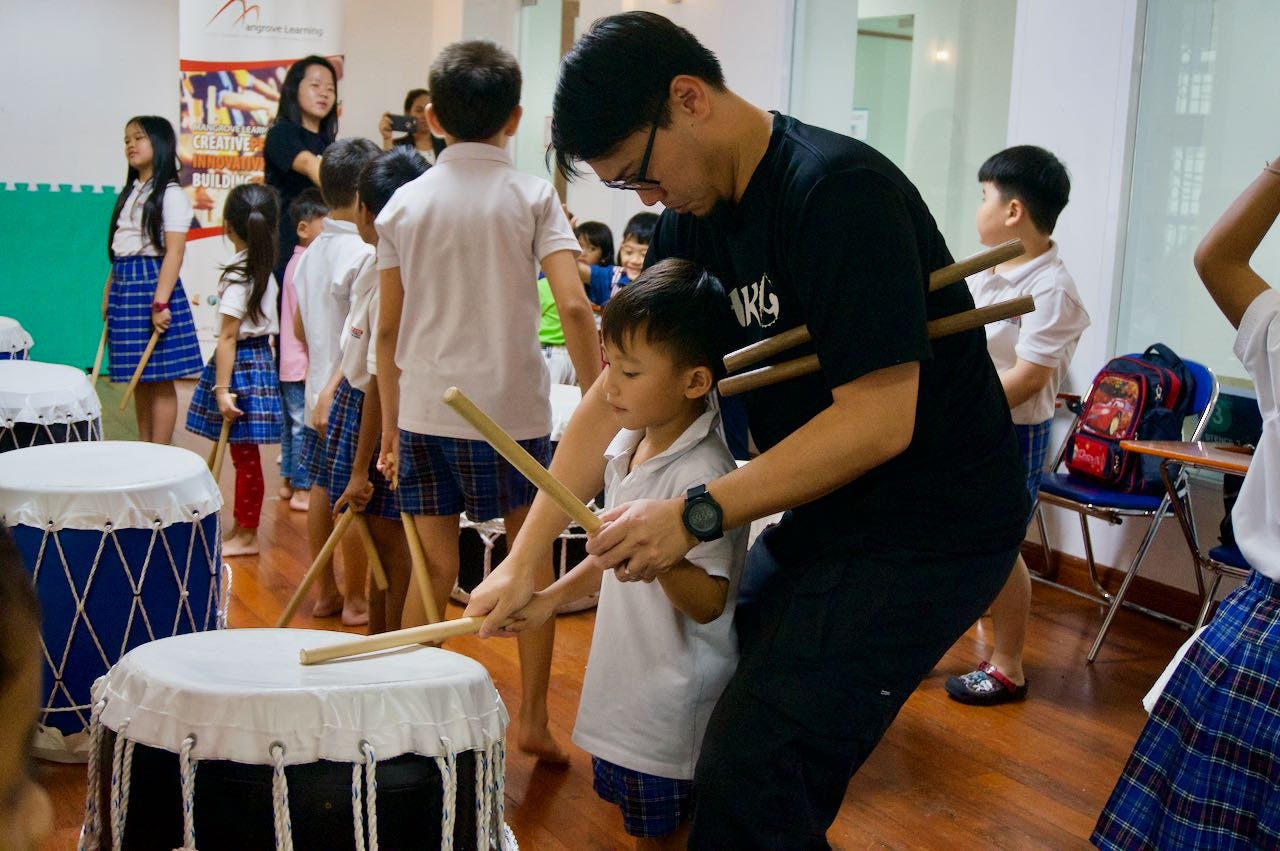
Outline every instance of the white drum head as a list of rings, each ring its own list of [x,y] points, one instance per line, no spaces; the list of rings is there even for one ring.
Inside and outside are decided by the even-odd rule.
[[[196,736],[193,759],[228,759],[247,764],[272,764],[271,744],[282,742],[286,764],[303,764],[323,760],[358,762],[361,742],[368,741],[381,760],[408,753],[435,756],[487,748],[503,737],[509,716],[485,669],[476,661],[445,650],[417,646],[311,666],[299,663],[299,650],[350,640],[348,633],[293,629],[234,629],[164,638],[129,651],[94,687],[94,702],[106,699],[100,722],[118,732],[126,722],[128,739],[177,753],[188,735]]]
[[[33,346],[33,339],[17,320],[0,315],[0,352],[7,352],[12,354],[27,351]]]
[[[0,453],[0,514],[7,524],[43,528],[104,529],[108,523],[117,528],[150,528],[158,521],[162,526],[196,521],[222,508],[221,494],[202,458],[187,449],[134,441],[95,441],[44,445]]]
[[[101,407],[97,395],[87,376],[80,370],[69,366],[25,360],[2,360],[0,364],[0,425],[11,426],[14,422],[45,424],[88,421],[101,418]]]

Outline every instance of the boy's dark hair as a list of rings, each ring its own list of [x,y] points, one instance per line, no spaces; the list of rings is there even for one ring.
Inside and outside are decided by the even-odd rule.
[[[624,229],[622,241],[624,242],[629,238],[640,244],[649,245],[653,240],[653,236],[659,216],[651,212],[639,212],[632,216],[628,221]]]
[[[414,88],[409,90],[405,97],[403,109],[403,114],[409,114],[415,101],[422,96],[429,96],[430,92],[426,89],[420,88]]]
[[[368,138],[348,138],[335,141],[324,150],[320,166],[320,186],[325,203],[332,209],[350,206],[356,201],[359,177],[365,166],[382,153],[381,149]]]
[[[723,73],[716,56],[687,31],[660,15],[638,10],[597,19],[563,59],[554,97],[551,139],[557,170],[569,180],[576,175],[576,162],[607,156],[627,137],[657,121],[660,127],[668,127],[671,119],[668,98],[669,83],[679,75],[695,76],[719,91],[725,89]]]
[[[477,40],[453,43],[443,49],[431,66],[429,80],[433,109],[443,129],[459,141],[483,141],[493,136],[501,130],[519,104],[522,84],[521,72],[516,58],[508,51],[493,42]]]
[[[329,210],[318,187],[308,187],[296,196],[290,204],[288,210],[289,221],[294,230],[302,222],[309,221],[327,216]]]
[[[1043,234],[1051,235],[1062,210],[1069,203],[1070,179],[1066,166],[1054,155],[1040,146],[1022,145],[1008,148],[990,157],[980,167],[977,178],[980,183],[991,182],[997,189],[1005,201],[1015,197],[1022,202],[1036,228]]]
[[[31,577],[22,566],[22,560],[16,544],[8,528],[0,524],[0,612],[5,613],[0,619],[0,691],[8,686],[10,681],[20,669],[35,660],[35,636],[39,631],[41,619],[39,602],[33,588]],[[25,660],[21,655],[23,646],[32,648]]]
[[[588,243],[601,251],[601,255],[597,265],[608,266],[614,262],[614,249],[613,236],[609,227],[602,222],[594,221],[588,221],[580,224],[574,231],[576,237],[584,238]]]
[[[704,366],[710,369],[714,380],[718,380],[725,373],[723,361],[728,341],[726,325],[727,317],[725,294],[720,282],[700,265],[683,259],[671,258],[654,264],[610,299],[603,311],[601,329],[603,340],[624,350],[632,335],[639,334],[651,345],[663,348],[680,368]]]
[[[364,167],[359,180],[359,196],[362,203],[376,216],[380,213],[397,189],[422,175],[430,166],[417,150],[404,146],[396,146],[371,161]]]

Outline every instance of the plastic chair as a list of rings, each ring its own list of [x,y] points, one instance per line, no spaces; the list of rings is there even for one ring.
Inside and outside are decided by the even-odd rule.
[[[1051,469],[1043,478],[1035,510],[1046,566],[1052,563],[1042,508],[1046,503],[1078,514],[1090,580],[1098,596],[1081,594],[1108,608],[1103,623],[1087,656],[1088,663],[1094,661],[1118,611],[1122,605],[1162,620],[1186,627],[1190,625],[1173,617],[1126,601],[1128,589],[1153,541],[1162,519],[1172,513],[1170,496],[1132,494],[1111,490],[1057,471],[1063,466],[1067,445],[1064,439]],[[1126,518],[1146,518],[1148,525],[1120,586],[1114,595],[1107,591],[1098,576],[1088,524],[1088,517],[1101,519],[1112,525],[1121,525]],[[1218,395],[1218,382],[1212,370],[1201,364],[1184,358],[1183,362],[1193,377],[1195,386],[1188,417],[1196,420],[1189,440],[1199,440],[1208,424]],[[1202,597],[1204,592],[1201,572],[1197,568],[1195,575]],[[1052,582],[1059,587],[1080,594],[1074,589]]]

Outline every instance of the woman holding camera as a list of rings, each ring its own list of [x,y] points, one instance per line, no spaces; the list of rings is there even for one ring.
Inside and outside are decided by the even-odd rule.
[[[390,150],[394,144],[416,148],[429,164],[434,164],[436,155],[445,147],[444,140],[432,136],[427,123],[426,114],[427,106],[430,102],[430,93],[426,89],[417,88],[409,90],[405,98],[403,115],[395,116],[384,112],[379,124],[383,150]],[[401,130],[405,135],[392,139],[392,133]]]

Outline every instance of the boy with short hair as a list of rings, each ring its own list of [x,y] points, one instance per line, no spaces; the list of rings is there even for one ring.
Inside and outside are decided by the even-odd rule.
[[[399,190],[376,219],[381,297],[377,342],[377,371],[383,418],[380,468],[397,484],[402,511],[412,515],[426,554],[436,605],[442,613],[458,573],[458,519],[463,509],[474,522],[502,516],[509,539],[517,534],[536,491],[441,399],[446,388],[457,385],[538,460],[547,462],[551,427],[548,373],[538,345],[539,304],[534,283],[540,265],[552,292],[575,373],[582,387],[589,387],[600,371],[595,323],[574,263],[580,248],[550,183],[516,171],[505,148],[520,119],[521,74],[514,56],[493,43],[472,40],[448,45],[431,65],[427,121],[448,144],[431,170]],[[567,757],[549,733],[546,700],[554,624],[521,638],[523,690],[517,745],[546,759],[563,762]],[[423,622],[418,595],[409,593],[404,625]],[[548,551],[542,582],[551,580],[551,563]]]
[[[592,754],[596,793],[622,810],[626,831],[637,838],[637,848],[683,848],[687,837],[693,774],[708,716],[738,660],[733,622],[737,585],[746,552],[746,526],[694,547],[684,561],[649,584],[629,582],[625,569],[605,576],[590,556],[514,615],[517,631],[552,617],[558,605],[599,590],[600,599],[573,740]],[[696,264],[672,258],[652,266],[610,301],[603,314],[602,331],[608,366],[602,387],[622,429],[600,462],[607,509],[630,500],[683,497],[690,488],[732,471],[737,466],[717,431],[718,414],[707,399],[724,367],[723,293],[717,280]]]
[[[379,312],[379,277],[375,263],[369,263],[352,286],[351,310],[344,324],[344,342],[340,366],[342,376],[330,410],[326,448],[332,465],[328,485],[330,507],[335,511],[347,507],[364,515],[386,572],[388,586],[385,592],[371,587],[369,601],[369,634],[400,628],[409,581],[410,556],[400,518],[399,503],[389,481],[375,468],[381,425],[380,399],[377,391],[375,353],[372,342]],[[430,165],[413,146],[397,145],[368,164],[360,175],[357,228],[364,241],[375,248],[379,239],[373,222],[397,189],[423,174]],[[356,537],[346,536],[343,546],[360,547]]]
[[[632,216],[625,226],[621,245],[618,251],[615,265],[586,264],[579,259],[579,275],[587,289],[588,297],[594,305],[603,307],[618,290],[637,278],[641,272],[656,225],[659,216],[651,212],[642,211]]]
[[[285,268],[281,290],[279,353],[280,390],[284,423],[281,442],[281,472],[283,481],[279,495],[281,499],[289,500],[291,510],[307,510],[307,496],[311,483],[305,465],[300,463],[303,431],[305,424],[305,380],[308,362],[306,348],[295,332],[295,318],[297,314],[297,293],[294,281],[297,266],[304,251],[323,230],[325,218],[329,211],[318,188],[312,187],[299,194],[290,205],[288,214],[296,229],[297,242]]]
[[[313,556],[318,553],[334,528],[327,495],[329,462],[325,456],[323,436],[332,399],[341,378],[340,366],[342,325],[349,312],[352,286],[363,270],[374,262],[374,249],[360,238],[356,225],[358,210],[358,179],[365,165],[382,153],[375,143],[363,138],[340,139],[325,149],[320,168],[321,190],[330,210],[323,229],[299,262],[294,278],[298,299],[299,336],[308,346],[305,422],[302,457],[312,481],[308,519],[308,536]],[[314,617],[327,617],[341,612],[344,625],[367,624],[364,561],[346,559],[346,595],[340,592],[331,566],[319,576],[319,593],[311,611]]]
[[[1033,145],[1011,147],[990,157],[978,170],[984,198],[975,216],[981,244],[991,247],[1013,238],[1021,239],[1026,253],[969,279],[976,308],[1029,294],[1035,301],[1035,312],[986,326],[988,348],[1006,395],[1027,470],[1027,487],[1034,507],[1047,453],[1056,398],[1079,339],[1090,322],[1072,279],[1058,255],[1058,247],[1051,237],[1056,222],[1069,197],[1070,179],[1065,166],[1051,153]],[[992,705],[1022,699],[1028,693],[1022,658],[1031,599],[1031,578],[1020,555],[1009,578],[990,608],[995,645],[989,662],[984,660],[974,672],[947,680],[945,687],[951,698],[967,704]]]

